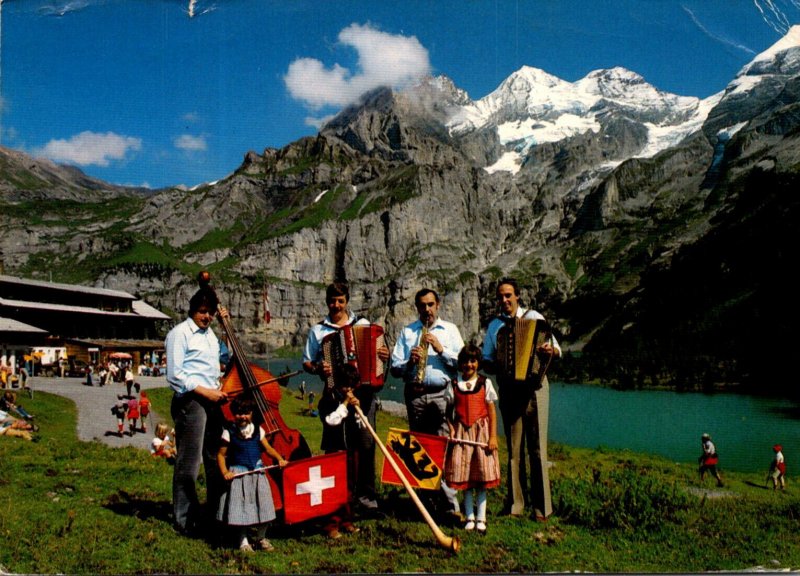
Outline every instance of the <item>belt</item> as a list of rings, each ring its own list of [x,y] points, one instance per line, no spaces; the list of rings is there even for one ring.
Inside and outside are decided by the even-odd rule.
[[[447,386],[447,384],[439,386],[430,386],[422,384],[411,383],[407,383],[405,389],[406,391],[416,395],[434,394],[436,393],[443,392]]]

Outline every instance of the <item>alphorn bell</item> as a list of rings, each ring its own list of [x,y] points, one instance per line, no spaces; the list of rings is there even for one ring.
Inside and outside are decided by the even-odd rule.
[[[440,545],[454,553],[458,552],[460,548],[460,539],[456,536],[451,537],[443,533],[420,500],[413,488],[394,459],[373,428],[359,406],[355,404],[354,408],[356,413],[372,436],[387,460],[401,481],[407,492],[427,523]]]

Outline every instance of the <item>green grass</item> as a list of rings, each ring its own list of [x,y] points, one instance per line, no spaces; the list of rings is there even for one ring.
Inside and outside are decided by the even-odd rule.
[[[623,451],[580,449],[562,445],[550,445],[551,476],[556,514],[546,523],[498,516],[505,488],[489,491],[489,531],[484,537],[441,524],[444,533],[462,538],[461,552],[454,556],[436,544],[432,534],[403,490],[381,485],[386,517],[358,520],[362,532],[331,542],[315,527],[273,528],[270,533],[276,552],[249,555],[176,535],[169,524],[172,467],[137,448],[113,449],[97,442],[83,443],[76,440],[76,409],[70,400],[39,392],[34,399],[21,399],[42,427],[38,443],[0,436],[0,571],[22,573],[116,574],[121,573],[274,573],[405,572],[463,573],[514,572],[690,572],[743,569],[759,565],[771,568],[800,568],[800,488],[790,476],[786,493],[764,489],[763,475],[726,473],[725,498],[704,497],[693,466]],[[280,411],[288,427],[300,429],[315,453],[319,453],[320,421],[302,414],[303,402],[284,392]],[[169,415],[170,390],[160,389],[151,392],[154,407],[161,415]],[[383,439],[389,426],[403,426],[403,422],[380,412],[377,429]]]

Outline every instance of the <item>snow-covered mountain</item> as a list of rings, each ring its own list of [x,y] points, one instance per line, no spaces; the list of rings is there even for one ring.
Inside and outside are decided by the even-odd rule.
[[[549,142],[555,142],[588,132],[600,135],[610,121],[624,118],[642,125],[647,128],[647,139],[642,144],[637,156],[648,157],[677,143],[687,135],[700,129],[709,111],[718,100],[718,96],[704,100],[676,95],[661,91],[646,82],[640,75],[620,67],[594,71],[576,82],[567,82],[536,68],[524,67],[508,78],[494,91],[482,99],[463,106],[454,113],[446,125],[454,136],[482,130],[495,130],[506,152],[493,164],[485,167],[488,172],[503,170],[518,172],[532,147]],[[612,166],[627,158],[610,159],[608,166]]]
[[[766,81],[775,81],[775,77],[796,74],[800,71],[800,26],[795,26],[778,42],[746,65],[724,91],[704,99],[672,94],[657,89],[636,73],[621,67],[593,71],[576,82],[564,81],[538,68],[524,67],[512,74],[494,91],[483,98],[453,108],[446,125],[452,135],[459,136],[474,132],[490,131],[495,133],[504,149],[493,163],[484,167],[487,172],[506,171],[517,173],[522,167],[528,154],[538,145],[560,141],[589,132],[600,137],[612,120],[624,119],[641,125],[647,134],[634,153],[610,158],[600,168],[611,168],[630,158],[649,158],[677,144],[687,137],[701,130],[711,111],[725,99],[734,98]],[[742,126],[732,121],[729,125],[718,127],[719,131],[728,136]]]
[[[410,91],[374,90],[331,120],[318,134],[277,149],[247,152],[243,164],[226,179],[192,190],[170,189],[124,200],[125,212],[100,200],[81,202],[80,188],[96,185],[67,175],[44,179],[42,167],[24,158],[8,158],[0,183],[5,198],[28,204],[0,209],[0,259],[12,274],[66,270],[96,285],[140,294],[163,309],[179,310],[195,287],[184,271],[202,264],[224,270],[226,299],[251,348],[264,350],[262,316],[258,309],[265,276],[275,288],[268,346],[298,346],[319,316],[319,286],[341,277],[357,286],[351,306],[395,334],[413,313],[413,294],[424,285],[446,294],[445,314],[469,338],[479,341],[494,310],[493,283],[507,273],[519,279],[525,299],[547,314],[565,349],[581,350],[582,369],[625,382],[701,382],[782,381],[800,314],[784,304],[794,298],[784,277],[800,257],[794,233],[800,220],[800,203],[795,192],[800,168],[800,28],[793,28],[781,41],[749,62],[722,92],[704,100],[662,92],[623,67],[599,70],[571,83],[534,68],[522,68],[477,102],[444,76],[429,78]],[[748,339],[734,337],[742,328],[770,336],[771,362],[753,354]],[[92,198],[116,197],[103,189]],[[70,196],[56,194],[68,182]]]

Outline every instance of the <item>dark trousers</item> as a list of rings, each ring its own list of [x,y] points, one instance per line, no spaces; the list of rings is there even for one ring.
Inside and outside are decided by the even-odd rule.
[[[173,503],[174,523],[176,527],[183,530],[195,528],[200,523],[210,524],[215,517],[218,504],[224,488],[224,480],[220,474],[216,459],[221,440],[221,434],[223,426],[223,416],[218,406],[209,403],[190,392],[180,396],[174,395],[171,406],[171,414],[175,423],[177,456],[175,461],[173,475]],[[201,463],[204,467],[207,492],[206,513],[202,515],[196,485]]]
[[[427,394],[422,393],[416,394],[410,391],[411,384],[406,383],[405,400],[410,430],[416,432],[447,437],[449,436],[449,429],[446,416],[448,408],[444,395],[444,390],[440,390]],[[459,513],[460,509],[456,490],[448,486],[442,477],[441,484],[441,492],[447,511]]]

